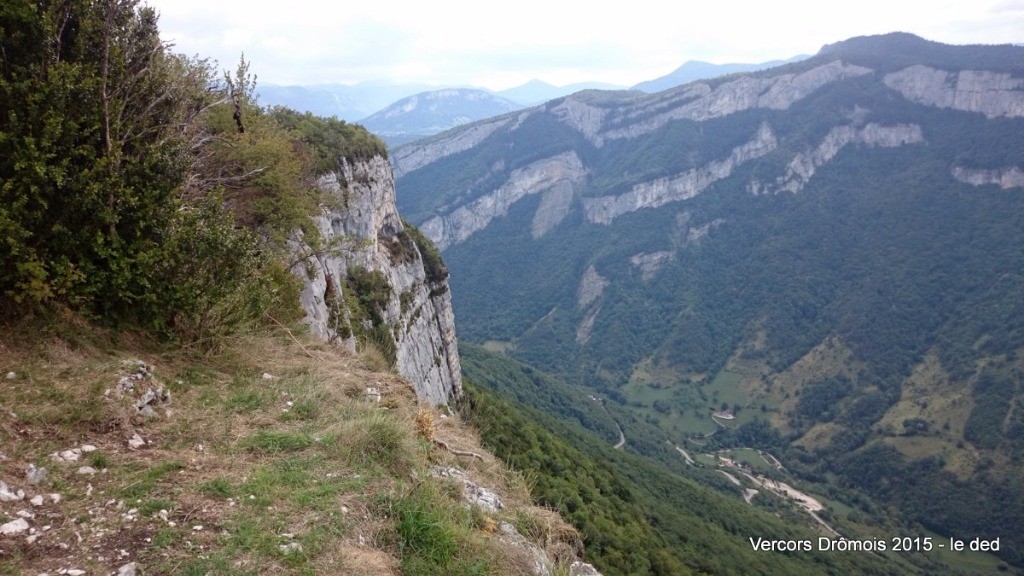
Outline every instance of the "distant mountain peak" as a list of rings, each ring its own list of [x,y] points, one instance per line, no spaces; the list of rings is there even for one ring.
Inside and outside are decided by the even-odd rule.
[[[472,88],[445,88],[415,94],[402,99],[367,117],[361,122],[367,129],[379,135],[390,145],[394,146],[433,134],[471,122],[507,113],[522,108],[519,104],[484,90]]]

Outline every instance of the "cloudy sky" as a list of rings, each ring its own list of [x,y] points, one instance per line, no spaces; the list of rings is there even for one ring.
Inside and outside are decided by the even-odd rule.
[[[607,4],[574,0],[520,0],[493,4],[479,0],[386,1],[370,0],[281,0],[262,2],[235,0],[143,0],[160,11],[163,34],[180,52],[214,58],[224,67],[233,67],[243,51],[262,84],[351,84],[366,81],[417,82],[434,85],[470,85],[500,90],[537,78],[559,86],[584,80],[630,85],[666,74],[690,59],[717,63],[760,62],[816,52],[822,45],[859,35],[904,31],[946,43],[1024,43],[1024,0],[865,0],[839,3],[816,0],[705,0],[673,3],[665,0],[630,0]]]

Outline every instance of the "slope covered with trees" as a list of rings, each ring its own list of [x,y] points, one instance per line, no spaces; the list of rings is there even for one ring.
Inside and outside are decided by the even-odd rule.
[[[1024,309],[1024,194],[1019,174],[1024,168],[1024,121],[1019,112],[1024,49],[1016,46],[946,46],[904,34],[854,39],[826,47],[814,58],[780,68],[724,78],[648,96],[610,93],[582,93],[487,125],[491,131],[474,146],[421,164],[398,179],[399,203],[437,230],[474,230],[467,238],[452,234],[445,250],[461,334],[590,390],[663,433],[660,441],[678,444],[724,429],[712,447],[736,447],[741,426],[763,422],[760,447],[784,452],[784,464],[805,478],[870,496],[945,536],[1003,538],[1002,558],[1019,565],[1024,544],[1015,528],[1022,517],[1019,409]],[[479,214],[521,183],[546,158],[578,158],[557,185],[548,179],[484,221]],[[555,205],[563,207],[556,225],[540,234],[535,222]],[[402,157],[427,158],[434,150],[428,142],[419,150],[397,150]],[[959,506],[935,506],[938,493],[954,495]],[[571,186],[571,200],[556,204],[559,186]],[[802,93],[799,79],[824,79]],[[716,424],[712,414],[728,411],[734,419]],[[1003,108],[981,108],[990,99]]]

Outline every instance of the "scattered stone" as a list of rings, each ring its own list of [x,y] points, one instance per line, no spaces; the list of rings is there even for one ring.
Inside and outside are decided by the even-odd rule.
[[[0,480],[0,502],[5,502],[18,501],[24,499],[24,493],[20,490],[16,492],[5,483]]]
[[[133,449],[138,449],[146,445],[146,441],[136,432],[128,441],[129,447]]]
[[[118,570],[117,576],[136,576],[138,568],[137,563],[133,562],[121,566]]]
[[[86,570],[77,569],[71,568],[73,569],[63,569],[57,573],[64,574],[68,576],[82,576],[86,574]]]
[[[30,500],[30,503],[34,506],[38,507],[43,505],[44,501],[44,499],[42,495],[37,495]]]
[[[602,574],[591,564],[576,560],[570,565],[569,572],[570,576],[602,576]]]
[[[376,402],[380,402],[382,398],[382,395],[379,388],[374,387],[366,387],[366,393],[367,399]]]
[[[138,412],[148,417],[157,416],[154,407],[160,404],[165,404],[170,402],[170,391],[164,389],[162,385],[155,388],[151,388],[146,391],[140,399],[135,402],[135,406]]]
[[[194,525],[192,528],[192,530],[198,532],[203,530],[203,526],[201,525]]]
[[[475,483],[467,476],[465,472],[456,468],[433,466],[430,473],[436,477],[449,478],[460,482],[463,486],[463,497],[466,506],[476,505],[489,512],[497,512],[505,507],[496,493]]]
[[[90,466],[81,466],[77,471],[78,474],[85,475],[93,475],[99,471]]]
[[[8,536],[9,535],[19,535],[29,530],[29,523],[23,518],[19,518],[1,525],[0,526],[0,535]]]
[[[79,461],[82,452],[80,448],[75,449],[67,450],[51,454],[50,457],[52,461],[60,463],[69,463]]]
[[[261,377],[264,380],[272,380],[276,378],[276,377],[268,373],[264,372]]]
[[[99,449],[95,446],[90,444],[85,444],[80,447],[80,450],[84,453],[89,453],[97,451]]]
[[[15,372],[11,371],[6,374],[6,378],[9,380],[14,379],[18,376],[17,375]]]
[[[280,545],[279,548],[284,555],[287,555],[295,553],[301,553],[303,549],[300,543],[295,542],[291,542],[287,544]]]
[[[52,493],[48,495],[50,496],[49,497],[54,504],[56,504],[60,502],[62,498],[62,496],[58,493]]]
[[[26,539],[26,543],[30,545],[35,543],[34,542],[39,538],[39,534],[30,534]]]
[[[44,480],[48,472],[45,467],[41,467],[37,468],[34,464],[29,464],[26,470],[26,482],[30,485],[38,485]]]
[[[531,574],[538,576],[550,576],[554,573],[552,572],[553,564],[551,560],[543,550],[520,534],[513,525],[504,521],[499,524],[500,539],[510,547],[522,550],[531,565]]]

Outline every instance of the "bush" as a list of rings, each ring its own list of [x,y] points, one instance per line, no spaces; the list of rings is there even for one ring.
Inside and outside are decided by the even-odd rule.
[[[235,227],[233,216],[221,204],[217,195],[211,195],[190,206],[182,206],[176,213],[153,263],[155,287],[150,305],[154,315],[152,322],[157,328],[170,329],[185,341],[205,343],[249,327],[258,322],[279,299],[281,295],[290,293],[292,288],[285,284],[285,277],[270,273],[261,251],[261,241],[251,230]]]

